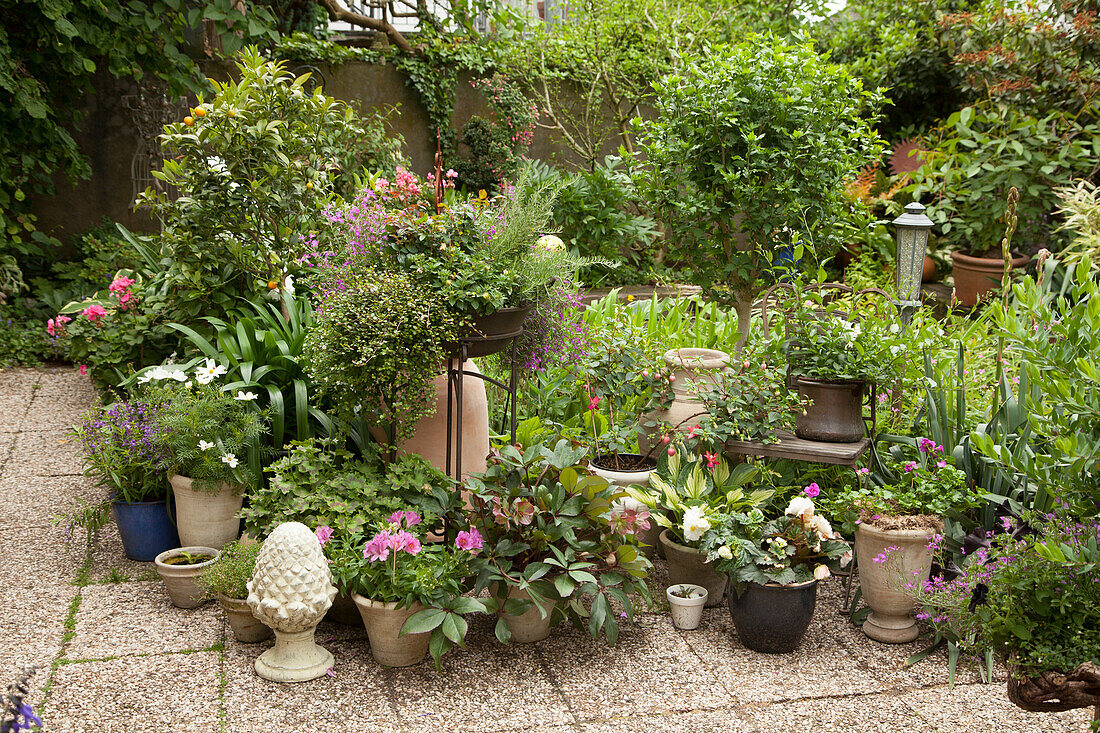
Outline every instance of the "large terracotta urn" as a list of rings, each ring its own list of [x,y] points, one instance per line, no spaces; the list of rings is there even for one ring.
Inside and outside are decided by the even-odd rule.
[[[486,471],[486,459],[489,452],[488,408],[484,382],[478,377],[466,375],[462,383],[462,455],[461,466],[463,475]],[[400,453],[417,453],[439,470],[446,471],[447,445],[447,376],[442,374],[433,380],[436,396],[436,408],[434,413],[424,417],[418,422],[413,436],[400,445]],[[457,423],[457,394],[452,399],[451,475],[455,477]],[[479,373],[478,368],[471,359],[463,363],[463,371]]]
[[[1000,287],[1004,272],[1004,261],[1001,257],[989,258],[974,257],[958,252],[951,252],[953,266],[954,282],[954,295],[960,305],[971,308],[989,297],[990,293]],[[1021,269],[1027,265],[1029,257],[1024,254],[1011,259],[1011,270]]]

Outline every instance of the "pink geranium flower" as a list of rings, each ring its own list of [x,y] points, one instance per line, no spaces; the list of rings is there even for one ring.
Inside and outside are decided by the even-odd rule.
[[[403,551],[414,555],[420,552],[421,548],[421,542],[413,535],[403,530],[394,534],[389,545],[396,551]]]
[[[820,489],[819,485],[815,482],[805,487],[804,492],[808,497],[812,498],[816,498],[820,493]]]
[[[484,541],[477,528],[471,526],[470,531],[462,531],[457,534],[455,543],[457,548],[466,551],[477,554],[482,548]]]
[[[323,546],[330,540],[334,533],[331,527],[323,525],[316,528],[315,533],[316,536],[320,545]]]
[[[96,304],[94,304],[87,307],[82,311],[82,315],[86,316],[93,324],[97,323],[102,319],[106,317],[107,312],[103,306]]]

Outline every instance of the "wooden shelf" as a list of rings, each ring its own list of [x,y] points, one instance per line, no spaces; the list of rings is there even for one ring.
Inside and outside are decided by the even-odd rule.
[[[867,437],[853,443],[836,443],[806,440],[797,437],[789,432],[782,431],[778,432],[779,442],[767,444],[757,442],[730,440],[725,444],[725,451],[732,454],[776,458],[850,466],[854,467],[862,456],[869,448],[872,441]]]

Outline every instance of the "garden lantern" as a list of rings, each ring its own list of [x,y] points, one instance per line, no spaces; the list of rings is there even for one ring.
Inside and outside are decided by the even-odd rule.
[[[905,213],[895,219],[897,247],[896,258],[898,306],[904,320],[908,321],[908,314],[920,304],[920,289],[927,244],[933,223],[924,213],[925,207],[916,201],[905,206]]]

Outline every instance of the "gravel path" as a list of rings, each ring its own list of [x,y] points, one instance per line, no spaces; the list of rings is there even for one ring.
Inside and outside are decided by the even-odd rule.
[[[114,526],[105,529],[94,549],[69,540],[50,518],[67,510],[74,498],[94,500],[98,492],[81,476],[77,452],[65,429],[97,401],[90,383],[71,368],[0,371],[0,572],[4,578],[0,630],[0,685],[6,685],[22,665],[42,664],[31,700],[49,731],[187,732],[380,731],[677,731],[851,731],[861,733],[905,731],[1087,731],[1090,710],[1039,716],[1016,709],[1005,697],[1003,669],[994,685],[981,685],[970,668],[950,690],[942,655],[907,669],[903,663],[921,644],[890,647],[869,641],[837,612],[841,590],[836,581],[823,584],[815,620],[800,651],[772,657],[747,651],[735,638],[725,609],[708,609],[699,631],[677,632],[663,613],[644,614],[613,648],[564,627],[537,645],[499,647],[486,621],[473,619],[467,649],[450,653],[440,673],[428,662],[409,669],[384,669],[371,660],[363,629],[322,623],[316,638],[335,653],[334,676],[298,685],[279,685],[257,678],[251,665],[263,646],[241,645],[230,638],[221,613],[213,603],[187,612],[172,607],[151,565],[126,560]],[[657,568],[654,587],[662,588],[663,568]]]

